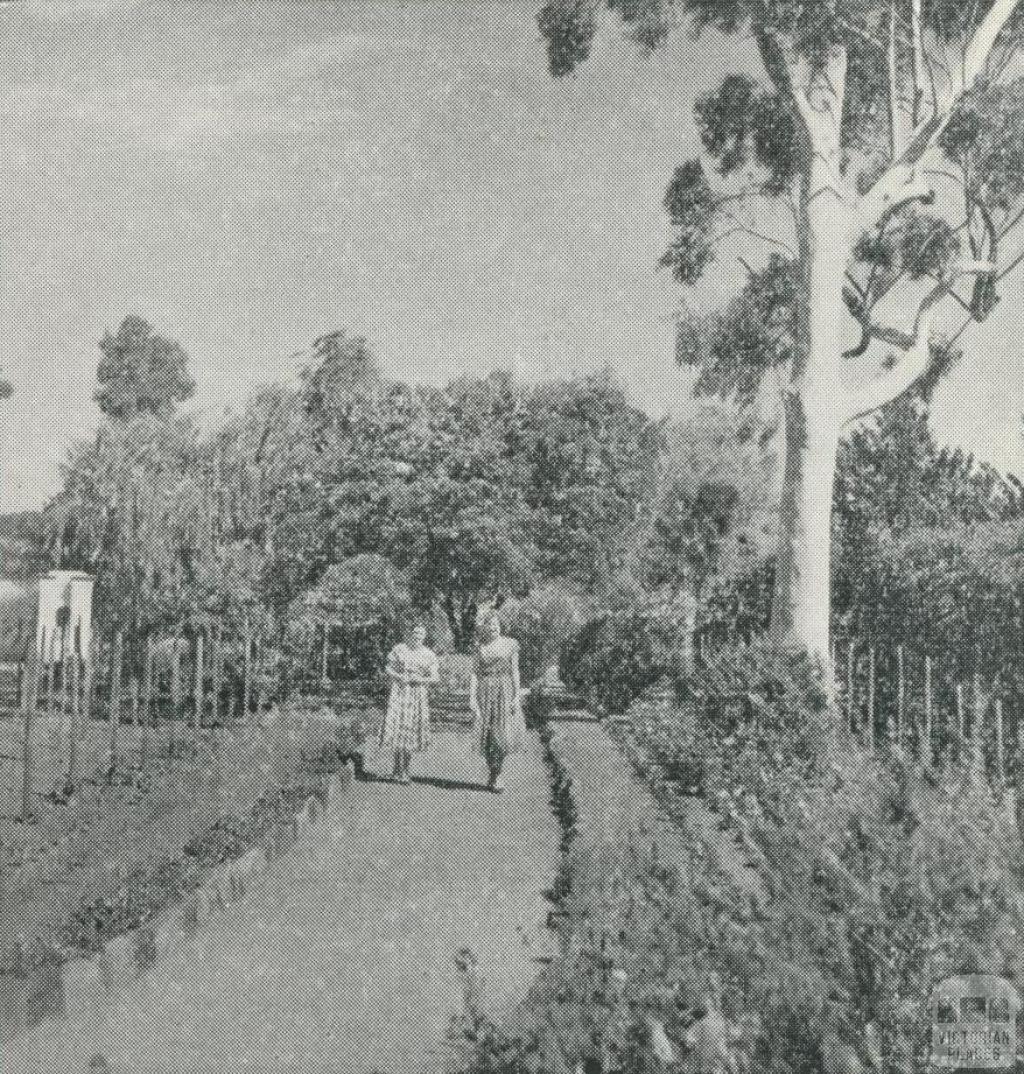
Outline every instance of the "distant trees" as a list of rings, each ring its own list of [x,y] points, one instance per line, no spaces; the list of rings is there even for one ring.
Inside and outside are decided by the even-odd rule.
[[[148,414],[164,418],[169,417],[178,405],[194,396],[195,384],[187,369],[188,358],[180,344],[158,334],[150,324],[140,317],[131,315],[125,318],[114,333],[106,332],[100,343],[101,357],[97,373],[96,401],[103,413],[113,420],[126,421],[140,414]]]
[[[96,571],[99,613],[142,633],[149,628],[214,620],[282,629],[306,598],[350,566],[383,560],[414,606],[443,613],[458,649],[471,645],[479,607],[524,595],[544,581],[560,581],[577,590],[600,584],[627,561],[653,510],[664,443],[662,429],[633,405],[606,371],[564,383],[525,387],[504,374],[460,378],[442,387],[416,387],[386,378],[366,340],[338,331],[315,340],[296,388],[278,386],[258,392],[243,411],[207,438],[174,407],[193,390],[183,352],[134,317],[104,339],[97,392],[107,418],[93,442],[75,448],[64,467],[63,487],[46,512],[62,564]]]

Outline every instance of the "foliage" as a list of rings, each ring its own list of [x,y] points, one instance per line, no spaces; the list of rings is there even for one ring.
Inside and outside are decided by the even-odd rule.
[[[689,722],[675,709],[638,708],[643,717],[616,724],[665,809],[693,842],[687,879],[628,842],[616,848],[614,861],[574,872],[570,889],[588,908],[580,917],[578,946],[586,947],[586,935],[619,939],[600,946],[600,957],[625,970],[630,1006],[658,1019],[680,1049],[712,975],[721,985],[720,1007],[736,1053],[757,1069],[784,1071],[851,1069],[883,1062],[899,1070],[912,1061],[929,988],[954,972],[1019,972],[1021,918],[1019,837],[1012,819],[968,770],[953,770],[940,781],[893,756],[865,755],[836,739],[820,678],[804,654],[756,644],[721,653],[702,681],[710,703],[695,740],[681,739],[680,729]],[[708,771],[708,789],[741,856],[752,868],[753,886],[726,865],[728,854],[687,825],[693,808],[677,802],[686,751],[704,758]],[[605,1046],[616,1050],[627,1047],[627,1019],[604,1022]],[[748,701],[737,711],[731,697]]]
[[[538,572],[546,578],[563,578],[583,588],[597,589],[626,565],[636,536],[650,516],[666,445],[663,429],[629,401],[609,368],[568,381],[539,384],[530,391],[523,403],[521,441],[517,453],[525,467],[526,502],[533,513]]]
[[[684,606],[669,602],[663,605],[653,604],[633,610],[600,616],[583,625],[565,644],[562,650],[561,664],[566,685],[589,698],[598,706],[611,713],[620,713],[646,688],[666,677],[680,672],[686,649],[687,612]]]
[[[191,398],[195,392],[195,383],[187,369],[188,357],[179,344],[156,333],[152,326],[140,317],[132,315],[125,318],[115,333],[106,332],[100,343],[101,357],[97,373],[98,384],[95,397],[102,412],[114,420],[123,421],[140,414],[149,414],[165,418],[170,416],[178,404]]]
[[[194,627],[213,620],[238,633],[248,626],[280,642],[290,619],[308,620],[306,597],[329,589],[352,564],[377,556],[382,571],[402,574],[406,599],[427,614],[440,608],[457,649],[471,645],[478,606],[524,596],[538,583],[565,579],[575,586],[608,578],[627,561],[649,501],[663,445],[659,428],[634,406],[608,373],[526,388],[504,374],[460,378],[441,388],[420,388],[387,380],[367,342],[338,330],[315,340],[295,390],[281,385],[257,392],[241,414],[227,419],[208,436],[167,406],[121,408],[101,426],[94,443],[77,446],[65,466],[62,490],[46,510],[47,538],[55,563],[94,571],[99,620],[126,628],[137,660],[146,631]],[[137,336],[158,356],[167,349],[130,320],[117,346]],[[349,605],[340,616],[357,615]]]
[[[588,58],[604,12],[616,16],[646,48],[660,44],[677,24],[737,36],[761,62],[760,78],[727,72],[717,88],[700,96],[693,109],[704,155],[678,165],[663,200],[674,234],[661,263],[685,286],[697,285],[731,237],[769,248],[767,260],[757,267],[744,249],[745,281],[738,295],[715,313],[681,316],[677,358],[698,368],[697,391],[752,404],[764,393],[778,392],[788,414],[784,486],[793,508],[783,514],[772,626],[824,653],[828,645],[828,616],[815,612],[814,599],[829,600],[828,549],[804,539],[824,521],[803,519],[802,511],[828,511],[829,496],[806,500],[798,493],[805,464],[815,480],[832,481],[835,442],[844,428],[920,384],[930,385],[950,367],[951,349],[932,337],[934,307],[954,304],[972,320],[984,320],[998,300],[999,260],[1022,214],[1019,53],[1024,6],[1011,2],[964,5],[884,0],[781,0],[548,0],[537,17],[553,75],[565,77]],[[963,57],[954,70],[947,65],[947,48]],[[792,218],[778,211],[783,198]]]
[[[501,616],[505,632],[517,640],[520,648],[521,673],[524,683],[530,683],[539,678],[553,666],[558,666],[564,644],[582,624],[584,610],[582,601],[570,591],[555,582],[535,588],[525,599],[509,601],[502,609]]]

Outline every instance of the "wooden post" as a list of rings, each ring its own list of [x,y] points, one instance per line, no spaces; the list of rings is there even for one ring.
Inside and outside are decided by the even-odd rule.
[[[182,689],[181,676],[181,660],[180,637],[176,634],[172,641],[170,690],[171,694],[171,721],[169,734],[173,740],[178,719],[181,718]]]
[[[55,706],[55,678],[57,654],[57,632],[54,628],[50,633],[49,648],[46,671],[47,692],[46,697],[46,709],[48,734],[52,734],[52,729]]]
[[[873,749],[876,744],[875,712],[876,686],[876,647],[871,646],[869,652],[868,712],[868,727],[869,743]]]
[[[81,644],[80,623],[72,631],[72,640],[65,663],[65,696],[68,702],[68,753],[66,786],[69,792],[73,793],[78,779],[78,752],[79,714],[81,690]]]
[[[144,677],[144,712],[153,728],[158,726],[159,722],[156,693],[154,687],[155,647],[152,635],[148,635],[146,645],[146,659]]]
[[[68,631],[65,626],[61,631],[60,659],[61,667],[61,680],[59,694],[57,701],[59,713],[59,727],[61,755],[63,759],[66,773],[68,767],[65,743],[69,740],[70,704],[70,664],[70,646],[68,640]]]
[[[996,761],[996,777],[1001,788],[1005,781],[1004,731],[1003,714],[1003,700],[997,698],[994,703],[995,715],[995,739]]]
[[[124,638],[123,631],[118,631],[114,638],[111,663],[110,709],[109,768],[111,775],[116,771],[118,759],[118,734],[121,717],[121,711],[123,684],[123,652]]]
[[[933,697],[932,674],[932,662],[929,654],[925,659],[925,717],[924,748],[922,752],[922,760],[927,765],[932,764],[933,720]]]
[[[905,688],[905,657],[904,648],[902,644],[897,647],[897,673],[898,677],[897,692],[897,743],[901,746],[906,733]]]
[[[99,648],[98,639],[96,633],[91,633],[88,653],[85,656],[83,694],[83,718],[87,730],[94,709],[95,691],[95,669]]]
[[[243,685],[242,717],[244,722],[248,722],[250,718],[252,697],[253,643],[251,625],[247,618],[244,626]]]
[[[980,673],[976,669],[972,678],[972,702],[973,714],[971,738],[972,761],[984,769],[984,728],[985,706],[982,694]]]
[[[29,822],[33,816],[32,802],[33,798],[33,750],[34,720],[37,701],[38,677],[41,666],[39,653],[33,641],[27,655],[21,702],[23,721],[23,732],[22,803],[20,819],[24,822]],[[45,627],[41,641],[45,646]]]
[[[195,657],[194,711],[194,725],[197,730],[201,728],[203,724],[204,690],[204,638],[200,629],[196,634]]]
[[[257,681],[256,698],[256,722],[261,723],[264,710],[267,702],[264,672],[265,654],[265,644],[264,639],[254,640],[255,672]]]
[[[959,742],[958,749],[961,749],[965,733],[965,708],[963,684],[958,682],[956,686],[957,722],[957,731]]]
[[[128,695],[131,708],[131,723],[133,727],[139,730],[139,769],[144,772],[149,762],[149,749],[148,732],[142,718],[142,698],[139,686],[139,675],[133,673],[128,685]]]
[[[851,729],[856,731],[855,708],[855,642],[851,637],[847,650],[846,673],[846,704],[848,723]]]
[[[222,634],[219,624],[214,630],[211,655],[212,665],[212,682],[211,721],[216,726],[220,719],[220,708],[223,667]]]

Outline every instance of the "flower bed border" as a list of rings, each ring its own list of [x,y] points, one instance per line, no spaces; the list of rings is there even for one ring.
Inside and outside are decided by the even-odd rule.
[[[174,897],[135,926],[105,939],[96,949],[67,948],[51,957],[0,974],[0,1042],[10,1042],[48,1019],[76,1020],[96,1016],[185,938],[196,933],[213,915],[242,898],[272,862],[288,851],[328,809],[335,808],[355,778],[354,765],[349,761],[319,776],[319,786],[306,796],[296,813],[275,818],[256,843],[235,856],[207,868],[201,882],[182,898]]]

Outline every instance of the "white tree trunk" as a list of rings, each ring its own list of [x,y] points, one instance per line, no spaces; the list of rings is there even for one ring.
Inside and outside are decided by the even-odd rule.
[[[786,411],[784,476],[781,501],[779,543],[772,608],[771,634],[776,640],[797,643],[825,663],[829,654],[831,590],[831,527],[833,494],[840,427],[834,415],[794,394],[787,402]]]
[[[841,150],[837,117],[840,106],[835,100],[834,111],[808,115],[810,163],[800,210],[800,260],[802,275],[798,304],[796,351],[784,405],[785,421],[785,447],[778,550],[772,608],[771,634],[775,640],[797,643],[827,666],[830,650],[831,565],[831,520],[838,442],[845,421],[842,396],[837,383],[842,371],[842,330],[849,317],[841,296],[856,230],[841,175]],[[840,56],[833,73],[833,84],[841,89],[846,61]]]

